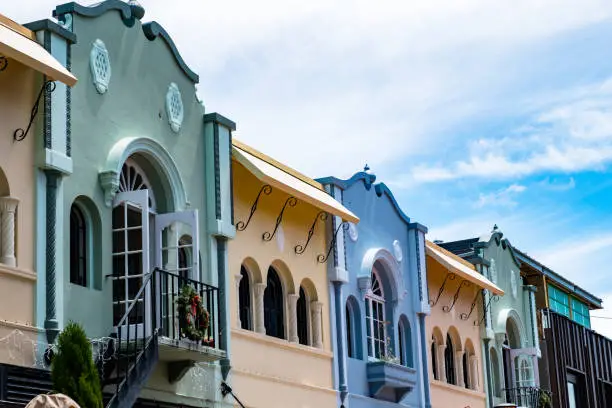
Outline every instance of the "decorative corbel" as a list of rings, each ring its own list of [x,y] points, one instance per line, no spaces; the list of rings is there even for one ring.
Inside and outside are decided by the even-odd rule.
[[[448,273],[445,278],[440,288],[439,289],[436,299],[433,301],[429,300],[429,305],[432,307],[436,306],[445,288],[446,284],[448,280],[452,280],[451,281],[456,279],[456,275],[453,273]]]
[[[459,296],[461,290],[464,286],[468,287],[471,283],[468,281],[464,279],[464,281],[463,279],[458,287],[458,288],[453,297],[452,305],[448,306],[444,306],[443,308],[443,312],[447,313],[451,311],[454,307]]]
[[[119,189],[119,176],[117,172],[112,170],[99,173],[99,181],[104,192],[104,197],[105,205],[110,208],[117,193]]]
[[[371,276],[359,276],[357,279],[358,287],[362,295],[362,300],[365,300],[365,298],[367,294],[371,289]]]
[[[312,237],[313,236],[317,221],[320,220],[324,222],[328,219],[328,214],[324,211],[320,211],[315,217],[311,226],[308,232],[307,239],[304,245],[300,244],[296,245],[294,249],[295,253],[299,255],[303,254],[307,248]]]
[[[264,232],[262,235],[262,239],[267,242],[271,241],[274,236],[275,236],[278,229],[283,219],[284,213],[288,205],[290,207],[295,207],[297,203],[297,198],[290,196],[285,202],[276,220],[274,229],[272,233],[268,232]]]
[[[331,242],[328,250],[326,254],[319,254],[317,257],[317,262],[320,263],[324,263],[326,262],[335,246],[340,229],[342,229],[347,232],[350,226],[349,222],[343,221],[336,229],[334,233],[333,238]]]
[[[256,212],[259,201],[262,194],[266,195],[270,195],[272,191],[272,187],[266,184],[262,186],[259,192],[256,197],[256,198],[251,207],[249,216],[246,222],[240,220],[236,225],[236,231],[244,231],[248,226],[255,212]]]

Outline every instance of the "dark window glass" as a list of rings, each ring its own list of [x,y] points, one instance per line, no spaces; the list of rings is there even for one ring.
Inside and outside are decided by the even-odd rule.
[[[273,268],[269,268],[267,278],[267,285],[264,294],[264,322],[267,335],[279,338],[284,338],[284,300],[283,291],[280,279],[277,273]]]
[[[437,353],[438,345],[435,340],[435,338],[432,338],[431,352],[432,366],[433,371],[434,379],[439,380],[440,378],[438,371],[438,358]]]
[[[470,388],[469,379],[468,368],[469,370],[469,361],[468,354],[464,352],[463,357],[463,375],[465,388]]]
[[[73,204],[71,208],[70,219],[70,279],[71,283],[83,286],[87,286],[87,234],[85,218],[79,207]]]
[[[347,346],[348,357],[355,358],[355,349],[353,343],[353,327],[352,320],[353,318],[351,308],[347,302],[345,313],[346,324]]]
[[[298,335],[299,343],[303,345],[308,345],[308,319],[307,304],[306,295],[304,290],[300,285],[299,297],[297,303],[297,323]]]
[[[450,335],[447,335],[446,346],[444,355],[445,361],[446,377],[447,383],[452,384],[456,384],[455,372],[454,355],[454,349]]]
[[[240,316],[241,328],[247,330],[252,330],[251,309],[251,298],[249,277],[246,270],[243,265],[241,268],[241,277],[239,285],[239,300]]]
[[[400,364],[405,366],[407,365],[406,361],[405,348],[405,335],[403,325],[401,322],[398,325],[398,332],[399,348],[399,352]]]

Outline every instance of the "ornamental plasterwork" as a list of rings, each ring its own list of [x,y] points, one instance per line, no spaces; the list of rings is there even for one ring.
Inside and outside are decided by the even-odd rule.
[[[169,123],[173,131],[177,133],[179,132],[183,121],[184,111],[181,94],[179,88],[175,83],[170,83],[166,96],[166,107],[168,118]]]
[[[403,258],[403,254],[400,242],[398,240],[394,240],[393,245],[393,252],[395,257],[398,262],[401,262]]]
[[[96,39],[93,44],[90,53],[90,66],[93,82],[98,93],[103,94],[108,90],[112,71],[111,70],[111,65],[108,51],[103,41],[99,39]]]
[[[518,293],[518,285],[517,278],[516,274],[514,270],[511,270],[510,278],[511,280],[511,289],[513,298],[516,298]]]
[[[349,225],[348,234],[351,241],[356,242],[358,239],[358,232],[357,227],[354,223],[350,223]]]

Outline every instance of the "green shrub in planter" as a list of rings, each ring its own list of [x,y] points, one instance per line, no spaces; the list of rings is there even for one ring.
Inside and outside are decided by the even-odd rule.
[[[99,376],[93,360],[91,344],[80,324],[70,322],[58,336],[57,355],[55,355],[52,362],[51,373],[54,392],[62,393],[72,398],[83,408],[103,408],[103,402]]]

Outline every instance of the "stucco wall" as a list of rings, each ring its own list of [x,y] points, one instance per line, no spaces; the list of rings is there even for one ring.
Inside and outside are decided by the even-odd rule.
[[[0,362],[23,365],[31,365],[32,350],[27,343],[35,338],[34,292],[37,277],[34,259],[36,247],[34,237],[35,170],[34,161],[34,145],[37,141],[37,125],[33,126],[24,140],[19,142],[13,141],[13,132],[18,128],[26,129],[30,118],[30,114],[42,76],[14,60],[9,59],[8,67],[0,75],[0,162],[0,174],[4,173],[8,186],[8,192],[4,185],[4,180],[0,180],[0,197],[9,196],[19,199],[15,222],[16,239],[15,244],[16,267],[10,267],[0,264],[0,340],[17,330],[23,331],[23,335],[15,337],[16,342],[25,348],[15,355],[15,350],[8,350],[16,343],[11,340],[12,346],[7,339],[0,341]]]
[[[486,399],[483,373],[482,353],[480,343],[480,328],[479,323],[482,316],[482,310],[480,298],[470,317],[464,320],[461,315],[470,313],[471,305],[480,288],[472,284],[462,287],[454,307],[449,312],[445,312],[442,308],[451,306],[454,295],[461,284],[461,277],[454,280],[448,279],[437,304],[433,305],[431,309],[431,314],[426,320],[428,347],[428,359],[431,384],[431,399],[433,408],[463,408],[467,406],[472,408],[485,407]],[[433,371],[431,343],[435,328],[446,342],[446,334],[450,332],[453,338],[458,344],[454,344],[456,350],[466,351],[466,345],[470,343],[477,361],[477,384],[473,384],[471,389],[457,385],[448,384],[434,379]],[[427,256],[427,268],[429,297],[432,302],[436,300],[439,290],[448,274],[447,269],[432,258]],[[455,339],[458,334],[459,342]]]
[[[232,335],[232,387],[245,406],[266,408],[283,407],[333,407],[337,396],[333,390],[329,311],[329,296],[327,283],[326,264],[317,263],[317,255],[326,252],[325,224],[319,220],[308,248],[302,255],[296,255],[294,246],[304,243],[313,220],[320,210],[299,200],[296,206],[286,208],[280,229],[270,243],[262,240],[262,233],[273,231],[276,219],[289,195],[275,188],[270,195],[262,195],[257,209],[246,230],[238,232],[235,238],[228,243],[230,282],[229,280]],[[282,280],[284,298],[293,293],[298,294],[300,285],[304,279],[309,279],[316,290],[316,300],[322,303],[322,333],[323,347],[319,349],[241,329],[239,323],[236,275],[240,275],[241,264],[248,258],[246,265],[250,276],[251,298],[254,305],[254,283],[266,283],[268,268],[274,264]],[[233,162],[235,222],[246,221],[253,203],[263,184],[238,163]],[[289,326],[287,302],[285,302],[285,333]]]

